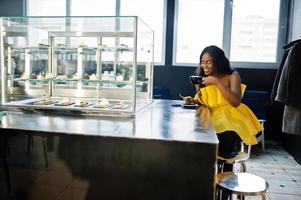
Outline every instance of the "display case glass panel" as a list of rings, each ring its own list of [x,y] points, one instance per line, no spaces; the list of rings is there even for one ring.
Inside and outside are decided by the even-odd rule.
[[[125,17],[1,17],[0,27],[1,49],[1,102],[2,108],[15,107],[23,109],[76,111],[73,113],[102,115],[133,116],[152,103],[153,61],[154,54],[153,50],[154,32],[141,20],[135,16],[127,16]]]

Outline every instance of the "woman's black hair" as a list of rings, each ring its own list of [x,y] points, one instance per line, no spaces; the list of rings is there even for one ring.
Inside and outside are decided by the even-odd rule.
[[[215,67],[216,72],[219,74],[232,74],[234,70],[230,67],[230,63],[228,59],[225,55],[223,50],[216,46],[212,45],[204,48],[200,56],[200,60],[199,65],[196,71],[196,75],[204,76],[205,75],[202,66],[201,68],[202,57],[205,53],[209,53],[212,58],[213,64]]]

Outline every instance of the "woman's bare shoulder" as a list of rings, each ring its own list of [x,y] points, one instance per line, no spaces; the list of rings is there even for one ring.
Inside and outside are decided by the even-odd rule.
[[[230,81],[239,81],[240,83],[241,79],[239,73],[237,71],[233,71],[233,72],[229,77]]]
[[[237,71],[233,71],[231,75],[231,76],[235,76],[240,78],[240,76],[238,72]]]

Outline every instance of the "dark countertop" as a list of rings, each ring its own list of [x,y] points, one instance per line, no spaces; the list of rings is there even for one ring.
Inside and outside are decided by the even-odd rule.
[[[172,141],[218,144],[218,141],[215,132],[211,125],[209,113],[202,109],[184,109],[181,107],[173,107],[172,104],[178,104],[182,102],[171,100],[156,100],[153,104],[140,113],[134,118],[121,118],[93,116],[71,115],[61,115],[44,112],[32,113],[8,111],[6,115],[2,118],[2,122],[0,125],[0,129],[4,129],[8,132],[26,131],[41,134],[68,134],[88,136],[115,137],[137,139]]]

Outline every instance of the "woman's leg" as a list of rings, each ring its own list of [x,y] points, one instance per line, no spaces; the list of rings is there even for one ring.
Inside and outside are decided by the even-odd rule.
[[[227,132],[220,133],[217,135],[219,140],[219,144],[218,155],[225,158],[230,158],[235,156],[240,152],[241,148],[241,140],[240,138],[235,132],[231,131],[225,131]],[[224,167],[222,169],[219,167],[218,171],[221,172],[220,170],[221,170],[224,172],[232,172],[233,170],[233,164],[222,163],[220,163],[225,161],[223,161],[218,161],[218,166],[222,166]],[[226,190],[223,190],[221,196],[222,196],[222,200],[228,200],[231,196],[232,195],[230,191]]]
[[[227,131],[225,132],[224,132],[217,134],[219,141],[218,155],[225,158],[231,158],[235,156],[240,152],[241,148],[241,141],[242,141],[238,135],[235,132],[231,131]]]

